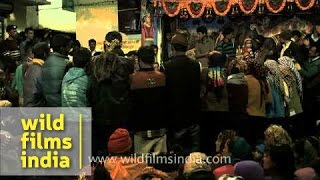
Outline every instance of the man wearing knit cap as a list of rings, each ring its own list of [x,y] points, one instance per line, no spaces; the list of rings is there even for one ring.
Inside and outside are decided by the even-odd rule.
[[[110,137],[108,143],[108,149],[109,153],[114,154],[121,154],[129,152],[132,146],[132,141],[128,131],[125,129],[119,128],[115,130],[115,131]]]
[[[180,152],[187,155],[191,152],[199,151],[199,143],[200,139],[199,134],[199,125],[195,123],[197,118],[199,117],[200,107],[200,64],[197,62],[188,58],[185,54],[188,46],[188,32],[179,29],[170,40],[174,50],[172,60],[164,64],[164,69],[166,76],[166,83],[168,91],[169,107],[171,122],[170,127],[173,131],[171,132],[173,136],[171,139],[173,140],[172,145],[180,146],[186,152]]]

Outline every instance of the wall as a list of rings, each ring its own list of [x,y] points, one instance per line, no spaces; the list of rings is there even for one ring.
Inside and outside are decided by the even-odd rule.
[[[66,32],[76,32],[76,13],[63,10],[62,7],[62,0],[46,0],[52,3],[50,4],[52,5],[47,5],[39,6],[39,23],[41,27]]]
[[[106,33],[114,30],[118,30],[118,8],[117,1],[112,2],[112,1],[104,3],[99,4],[99,2],[105,2],[105,0],[93,0],[89,2],[84,0],[75,0],[76,9],[75,7],[76,15],[76,32],[77,38],[80,42],[83,47],[88,47],[88,39],[95,39],[97,42],[97,51],[103,51],[103,44]]]

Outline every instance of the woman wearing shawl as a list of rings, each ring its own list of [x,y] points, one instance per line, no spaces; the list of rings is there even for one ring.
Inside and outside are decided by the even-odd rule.
[[[245,78],[247,82],[248,88],[248,99],[247,112],[249,116],[248,122],[244,123],[244,127],[246,135],[245,137],[250,144],[254,144],[259,138],[263,138],[262,133],[261,133],[265,127],[266,108],[266,104],[272,102],[271,89],[268,84],[266,79],[267,73],[267,69],[256,60],[249,59],[247,60],[248,68]],[[252,138],[252,134],[258,135]]]
[[[268,68],[269,72],[267,76],[267,80],[270,85],[272,94],[272,104],[267,105],[266,114],[268,118],[281,118],[285,117],[285,105],[284,107],[285,99],[285,94],[283,84],[284,82],[281,76],[280,72],[279,65],[276,61],[272,60],[269,60],[265,61],[264,65]]]
[[[302,100],[302,80],[300,75],[298,71],[296,70],[292,59],[288,57],[284,56],[284,57],[278,59],[280,65],[280,69],[281,75],[285,82],[284,86],[286,95],[288,98],[288,104],[286,108],[286,116],[290,117],[290,120],[288,121],[287,122],[293,125],[294,129],[292,129],[292,133],[299,136],[301,132],[302,134],[304,124],[300,116],[303,112],[301,100]],[[285,125],[289,127],[289,124]]]

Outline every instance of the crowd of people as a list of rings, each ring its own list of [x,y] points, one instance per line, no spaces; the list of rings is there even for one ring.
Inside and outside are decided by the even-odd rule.
[[[42,38],[35,40],[33,28],[25,29],[25,39],[19,42],[17,38],[17,26],[9,25],[6,29],[10,37],[0,43],[1,60],[0,58],[1,107],[92,107],[92,129],[93,155],[120,157],[101,163],[93,163],[90,168],[94,173],[93,179],[103,179],[126,180],[139,178],[144,179],[155,177],[165,179],[243,179],[247,180],[278,179],[291,180],[295,177],[299,179],[317,179],[320,172],[319,156],[320,146],[316,122],[319,118],[320,99],[320,23],[315,23],[313,34],[305,35],[298,31],[285,31],[272,37],[262,37],[254,33],[248,33],[237,39],[231,27],[225,27],[214,41],[209,37],[206,27],[197,27],[199,38],[193,50],[189,42],[189,33],[185,30],[177,30],[169,41],[173,54],[170,59],[164,61],[159,65],[155,59],[159,49],[155,45],[142,47],[126,54],[121,49],[122,37],[119,32],[113,31],[106,34],[104,44],[104,52],[96,52],[96,42],[93,38],[88,41],[89,49],[82,47],[79,42],[61,34],[55,35],[52,39]],[[169,156],[175,154],[190,158],[206,159],[207,155],[228,156],[233,159],[229,164],[218,164],[213,166],[205,162],[193,161],[183,164],[152,164],[123,161],[122,156],[129,156],[134,153],[139,155],[149,153],[161,156]]]

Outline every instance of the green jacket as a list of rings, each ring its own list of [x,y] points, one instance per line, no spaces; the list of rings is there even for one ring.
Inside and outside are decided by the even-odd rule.
[[[77,68],[75,67],[70,69],[64,77],[62,84],[62,97],[61,95],[62,101],[62,107],[86,107],[88,106],[87,95],[87,91],[89,84],[89,78],[83,68]]]
[[[319,56],[315,58],[310,61],[306,62],[301,71],[301,75],[306,79],[309,80],[313,78],[315,76],[320,72],[320,56]]]
[[[23,97],[23,85],[24,81],[23,68],[23,64],[22,64],[18,66],[15,72],[15,76],[13,81],[12,82],[12,87],[16,90],[18,91],[20,97]]]
[[[42,88],[42,92],[46,102],[45,106],[48,107],[60,107],[61,105],[61,87],[63,78],[65,74],[66,68],[68,61],[68,57],[55,52],[50,54],[43,67],[42,78],[42,84],[41,82]]]

